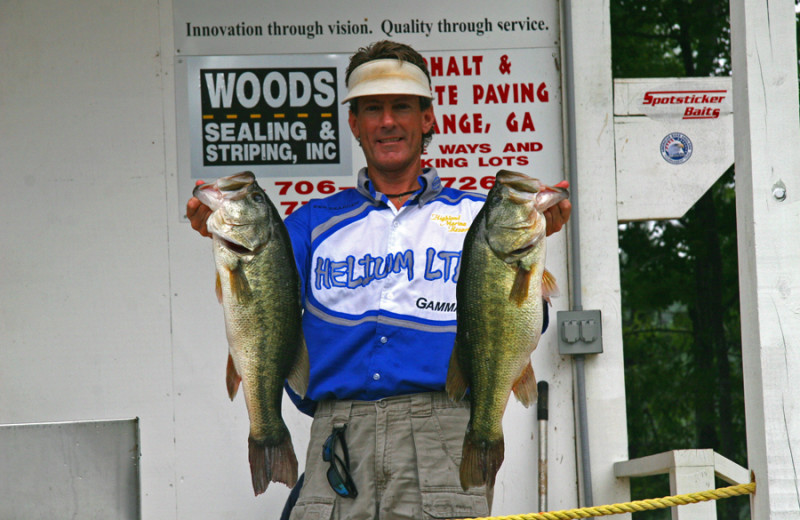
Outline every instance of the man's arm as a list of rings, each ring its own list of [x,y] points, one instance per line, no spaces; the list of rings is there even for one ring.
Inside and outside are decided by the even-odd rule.
[[[206,227],[206,222],[212,211],[205,205],[196,198],[192,196],[187,203],[186,210],[186,215],[190,222],[192,227],[202,235],[210,238],[211,236]],[[560,231],[569,219],[572,207],[569,200],[563,200],[558,204],[547,209],[544,213],[546,220],[546,232],[547,236]],[[563,181],[555,186],[567,188],[569,185],[567,181]]]

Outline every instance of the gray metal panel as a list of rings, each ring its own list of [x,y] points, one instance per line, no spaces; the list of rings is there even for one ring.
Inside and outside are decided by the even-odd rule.
[[[8,425],[0,425],[0,518],[9,520],[22,519],[28,520],[62,518],[105,519],[140,519],[139,441],[138,418],[128,420]]]

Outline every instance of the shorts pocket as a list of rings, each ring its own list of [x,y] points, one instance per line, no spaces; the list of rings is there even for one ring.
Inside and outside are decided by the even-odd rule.
[[[484,493],[471,493],[463,492],[460,488],[456,491],[421,491],[422,501],[422,508],[426,518],[437,519],[441,518],[446,519],[473,517],[485,517],[489,515],[489,511]]]
[[[426,518],[456,518],[489,516],[489,510],[485,487],[473,488],[463,492],[460,485],[459,470],[463,441],[469,416],[469,408],[435,408],[430,415],[411,415],[422,505]]]
[[[316,497],[307,501],[298,501],[295,505],[290,515],[289,520],[332,520],[334,505],[334,499]]]
[[[425,464],[433,469],[447,469],[451,466],[456,466],[460,465],[463,441],[469,417],[469,410],[464,408],[447,408],[443,409],[434,409],[430,415],[411,415],[412,424],[415,446],[420,457],[420,465],[424,464],[428,454],[444,453],[449,461],[448,468],[442,468],[443,460],[437,457]]]

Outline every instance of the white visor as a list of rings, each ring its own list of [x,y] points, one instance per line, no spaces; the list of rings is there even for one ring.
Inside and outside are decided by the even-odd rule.
[[[350,75],[348,82],[348,94],[341,103],[343,104],[355,98],[369,95],[404,94],[419,96],[427,98],[432,98],[429,81],[425,73],[418,67],[408,62],[395,59],[380,59],[367,62],[355,68]]]

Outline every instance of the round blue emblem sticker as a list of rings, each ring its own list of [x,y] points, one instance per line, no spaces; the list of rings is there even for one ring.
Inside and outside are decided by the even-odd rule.
[[[685,134],[678,132],[674,132],[667,135],[661,142],[660,151],[663,158],[671,164],[682,164],[689,160],[692,154],[693,148],[692,142]]]

